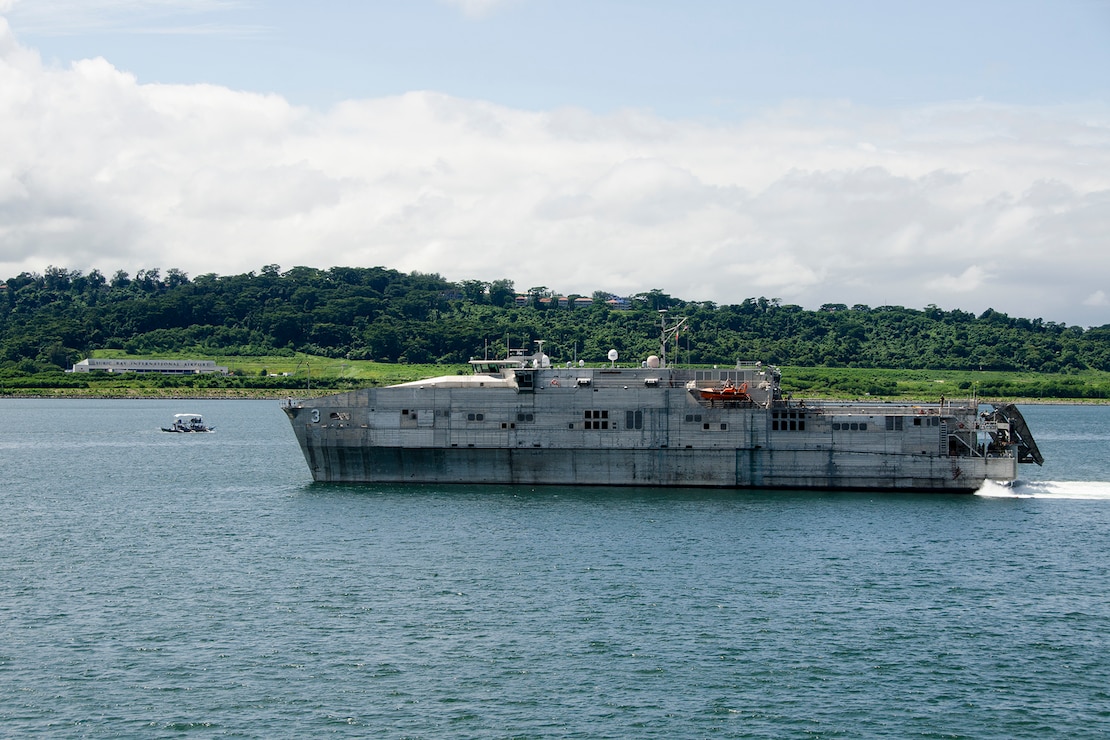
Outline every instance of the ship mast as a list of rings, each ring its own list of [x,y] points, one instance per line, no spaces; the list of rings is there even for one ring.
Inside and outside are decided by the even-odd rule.
[[[668,327],[666,321],[666,317],[667,309],[660,309],[658,312],[661,318],[661,367],[668,368],[666,356],[666,348],[669,338],[673,336],[677,337],[677,334],[680,329],[687,322],[687,317],[683,317],[674,324]]]

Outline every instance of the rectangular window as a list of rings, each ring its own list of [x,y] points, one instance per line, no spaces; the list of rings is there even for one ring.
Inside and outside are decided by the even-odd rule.
[[[772,412],[772,431],[805,431],[806,427],[806,410],[780,410]],[[840,428],[838,424],[834,423],[832,429],[837,430]]]
[[[603,410],[589,409],[583,411],[583,429],[609,429],[610,425],[608,420],[609,416],[608,410]],[[611,428],[617,428],[615,424]]]

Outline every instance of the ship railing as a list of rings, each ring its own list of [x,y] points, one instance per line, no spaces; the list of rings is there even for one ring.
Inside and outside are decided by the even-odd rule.
[[[553,376],[559,379],[559,385],[566,387],[574,387],[594,389],[605,388],[625,388],[640,387],[663,388],[667,387],[684,388],[685,382],[667,371],[661,370],[649,374],[639,373],[612,374],[595,372],[588,376],[573,370],[568,372],[563,376]],[[548,376],[547,385],[556,385],[550,381],[552,376]]]
[[[636,387],[669,388],[684,388],[693,375],[688,371],[669,368],[594,368],[590,369],[554,367],[550,369],[545,368],[543,374],[536,379],[537,387],[570,388],[576,387],[596,389],[601,388],[631,388]]]
[[[860,404],[856,402],[807,399],[800,400],[795,399],[785,402],[790,406],[807,407],[820,413],[883,416],[935,416],[942,415],[946,411],[958,411],[959,407],[942,407],[938,404],[902,403],[878,404]]]
[[[726,383],[740,384],[745,382],[753,385],[764,379],[761,366],[754,363],[746,367],[711,369],[697,369],[693,371],[693,379],[700,386],[718,387]]]
[[[1016,445],[1011,444],[999,445],[984,439],[969,440],[963,435],[951,433],[948,435],[950,448],[955,451],[955,457],[960,457],[1006,459],[1016,457]]]

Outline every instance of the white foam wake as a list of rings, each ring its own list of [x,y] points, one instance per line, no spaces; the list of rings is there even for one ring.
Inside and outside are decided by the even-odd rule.
[[[1017,481],[1009,485],[988,481],[976,492],[977,496],[1000,498],[1074,499],[1095,500],[1110,500],[1110,482],[1100,481]]]

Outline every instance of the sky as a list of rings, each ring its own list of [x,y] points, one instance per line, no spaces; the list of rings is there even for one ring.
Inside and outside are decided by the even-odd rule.
[[[239,274],[270,266],[377,266],[439,274],[452,281],[511,279],[520,292],[539,286],[561,294],[664,292],[680,299],[727,304],[761,296],[814,309],[829,303],[986,310],[1086,327],[1110,324],[1110,0],[935,0],[929,3],[794,0],[382,0],[0,0],[0,279],[51,267],[104,272],[178,268],[189,274]]]

